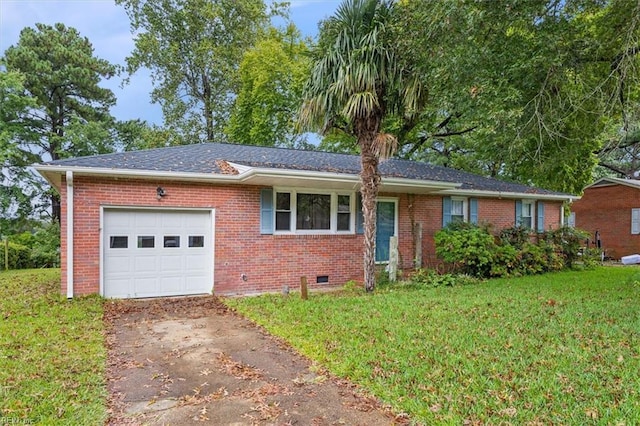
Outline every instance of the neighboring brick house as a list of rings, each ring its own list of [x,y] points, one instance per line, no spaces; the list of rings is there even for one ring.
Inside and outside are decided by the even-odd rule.
[[[584,194],[580,200],[573,203],[571,207],[571,220],[577,228],[587,231],[591,234],[590,243],[592,247],[597,243],[596,232],[606,256],[615,259],[632,254],[640,254],[640,180],[613,178],[602,178],[584,189]]]
[[[360,156],[285,149],[211,143],[111,154],[55,161],[34,166],[60,193],[62,210],[61,226],[62,290],[69,297],[97,292],[106,297],[149,297],[208,293],[225,294],[246,294],[281,290],[285,286],[296,287],[304,275],[312,287],[339,286],[350,280],[362,281],[363,257],[362,217],[359,206]],[[496,230],[521,223],[538,231],[559,227],[563,220],[563,203],[573,201],[573,196],[484,177],[424,163],[393,159],[380,163],[382,179],[378,203],[377,261],[383,263],[389,259],[389,236],[398,236],[399,269],[437,265],[433,235],[451,220],[493,223]]]

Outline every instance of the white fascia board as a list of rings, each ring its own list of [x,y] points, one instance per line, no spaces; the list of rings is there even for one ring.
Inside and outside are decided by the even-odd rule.
[[[53,174],[63,174],[67,171],[72,171],[75,175],[90,176],[119,177],[145,179],[155,179],[160,178],[164,179],[190,181],[238,181],[242,175],[217,174],[211,173],[191,173],[167,171],[145,170],[123,169],[83,167],[74,166],[68,167],[53,165],[34,165],[33,167],[39,172],[45,176]]]
[[[34,165],[34,168],[56,187],[61,183],[60,176],[71,170],[76,176],[96,176],[143,179],[162,179],[182,181],[263,185],[285,185],[288,181],[297,186],[326,186],[350,188],[356,187],[360,182],[360,176],[355,174],[293,170],[289,169],[255,168],[229,163],[240,172],[236,175],[213,173],[192,173],[165,171],[122,169],[84,167],[74,166],[68,167],[57,165]],[[434,181],[418,180],[402,178],[383,178],[381,182],[381,190],[385,191],[422,192],[431,192],[457,188],[461,184]]]
[[[518,199],[546,200],[553,201],[562,201],[573,202],[579,200],[581,196],[554,194],[545,194],[527,193],[507,192],[480,190],[459,190],[445,190],[438,193],[444,195],[449,195],[474,197],[488,197],[495,198]]]

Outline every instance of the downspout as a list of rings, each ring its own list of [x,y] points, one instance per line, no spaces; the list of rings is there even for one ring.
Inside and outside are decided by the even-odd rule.
[[[66,232],[66,259],[67,281],[67,298],[72,300],[74,292],[74,248],[73,244],[74,224],[73,218],[74,208],[73,201],[74,203],[73,190],[73,171],[66,171],[66,219],[67,225]]]

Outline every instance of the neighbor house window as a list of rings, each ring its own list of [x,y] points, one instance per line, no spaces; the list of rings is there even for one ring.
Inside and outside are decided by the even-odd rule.
[[[353,232],[354,206],[354,194],[348,194],[313,192],[290,190],[276,190],[275,195],[275,231],[286,232],[314,233]]]
[[[640,234],[640,208],[632,208],[631,211],[631,234]]]

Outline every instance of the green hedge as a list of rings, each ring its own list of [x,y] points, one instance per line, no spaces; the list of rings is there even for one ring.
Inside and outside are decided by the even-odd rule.
[[[579,247],[587,234],[583,231],[566,227],[531,236],[531,231],[518,227],[504,229],[497,238],[491,233],[488,225],[480,225],[459,223],[452,223],[435,234],[436,254],[457,272],[471,275],[480,278],[530,275],[559,270],[573,267],[579,255]],[[588,267],[596,263],[591,257],[583,255],[581,259],[583,266]]]

